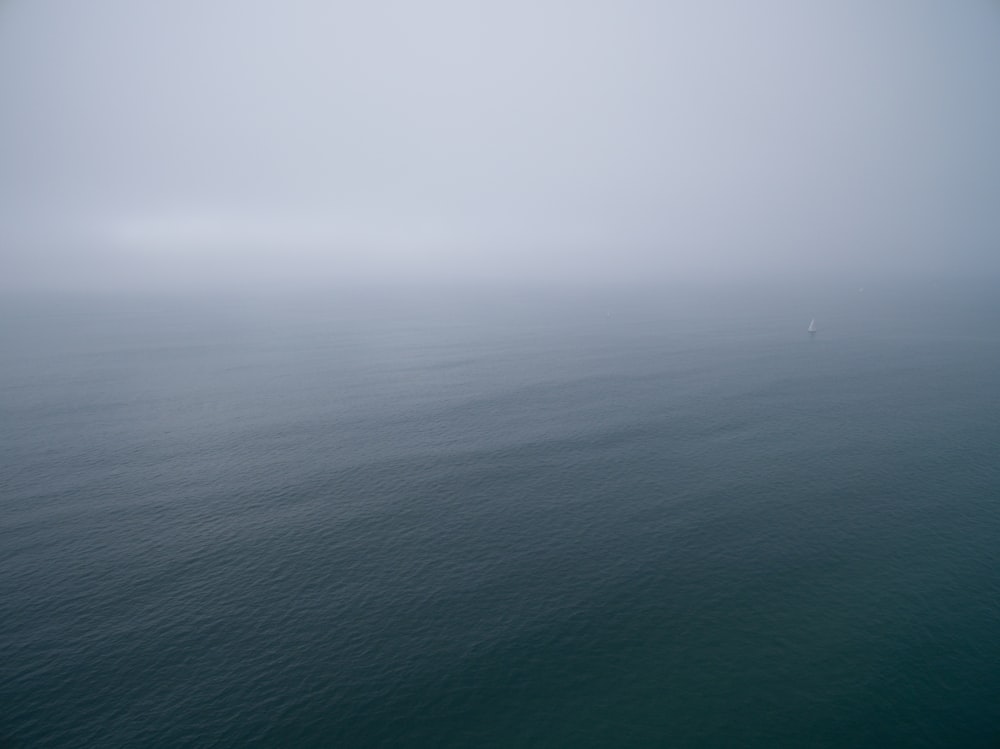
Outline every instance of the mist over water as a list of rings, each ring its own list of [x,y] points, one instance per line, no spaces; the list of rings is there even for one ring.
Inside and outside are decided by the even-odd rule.
[[[0,11],[0,95],[6,104],[0,128],[0,236],[4,288],[179,288],[213,286],[489,281],[624,282],[796,278],[808,274],[874,275],[997,272],[1000,104],[994,94],[1000,14],[995,3],[975,0],[957,8],[929,1],[847,2],[818,8],[784,0],[757,3],[519,2],[483,7],[442,0],[414,6],[385,0],[362,5],[217,1],[164,6],[109,0],[77,7],[46,0],[5,3]]]
[[[793,3],[513,2],[173,2],[15,0],[0,4],[0,546],[0,746],[441,747],[992,747],[1000,740],[1000,567],[998,563],[1000,279],[999,10],[994,2]]]

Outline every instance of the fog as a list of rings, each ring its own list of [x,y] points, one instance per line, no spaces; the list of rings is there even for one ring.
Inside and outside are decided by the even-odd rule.
[[[1000,95],[1000,4],[982,1],[701,2],[509,0],[501,3],[198,0],[187,2],[8,0],[0,5],[0,282],[6,288],[136,288],[193,284],[305,284],[373,281],[562,280],[585,282],[753,278],[830,273],[858,279],[893,273],[981,273],[1000,270]]]

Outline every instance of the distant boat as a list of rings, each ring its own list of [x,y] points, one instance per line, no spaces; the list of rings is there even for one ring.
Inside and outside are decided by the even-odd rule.
[[[815,319],[812,319],[807,330],[812,336],[817,330],[816,323]]]

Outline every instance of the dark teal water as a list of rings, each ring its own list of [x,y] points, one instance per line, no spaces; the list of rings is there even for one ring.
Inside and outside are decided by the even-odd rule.
[[[15,747],[217,746],[458,747],[994,747],[1000,744],[1000,305],[985,287],[788,292],[778,289],[599,291],[511,290],[358,292],[288,298],[11,299],[4,302],[0,346],[0,745]],[[804,330],[813,316],[821,330],[811,341]]]

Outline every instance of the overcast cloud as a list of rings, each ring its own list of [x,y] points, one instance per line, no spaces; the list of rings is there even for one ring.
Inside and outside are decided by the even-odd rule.
[[[1000,3],[899,0],[659,2],[586,0],[355,2],[260,1],[8,0],[0,5],[0,256],[6,286],[241,280],[350,280],[378,278],[696,278],[831,270],[859,276],[898,267],[910,270],[997,270],[1000,242]]]

